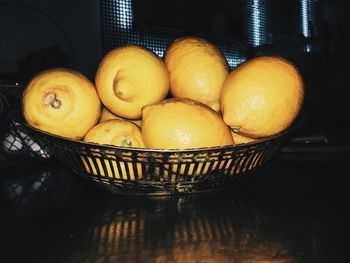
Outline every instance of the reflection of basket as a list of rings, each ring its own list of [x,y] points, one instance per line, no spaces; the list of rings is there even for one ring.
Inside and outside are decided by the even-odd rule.
[[[163,150],[127,148],[94,144],[71,140],[56,136],[28,127],[35,139],[39,138],[49,145],[50,149],[56,156],[60,160],[76,173],[84,176],[98,183],[114,193],[135,194],[163,194],[186,193],[214,190],[230,183],[240,176],[246,174],[260,166],[270,159],[280,148],[282,142],[290,130],[270,138],[243,145],[185,150]]]
[[[226,194],[218,194],[212,193],[205,196],[189,196],[140,198],[132,199],[125,197],[105,200],[98,206],[98,214],[89,207],[84,215],[85,227],[81,228],[81,241],[76,253],[70,259],[75,262],[147,262],[151,263],[170,262],[246,262],[300,262],[294,246],[289,243],[284,231],[277,231],[277,235],[268,227],[269,221],[265,216],[265,212],[256,200],[246,198],[241,195]],[[63,262],[68,261],[62,258]]]

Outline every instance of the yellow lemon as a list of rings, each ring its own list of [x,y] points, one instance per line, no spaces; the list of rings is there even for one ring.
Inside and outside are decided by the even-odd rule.
[[[84,141],[108,145],[138,148],[144,148],[141,132],[139,127],[133,123],[128,121],[115,119],[113,120],[108,120],[98,124],[91,129],[85,136]],[[116,179],[133,180],[136,178],[142,178],[142,164],[139,162],[135,164],[132,162],[136,162],[131,157],[131,153],[123,153],[123,160],[116,159],[113,149],[107,150],[106,152],[110,158],[102,158],[97,148],[93,152],[92,156],[80,156],[87,172],[104,177],[108,177]]]
[[[31,79],[24,91],[22,99],[23,107],[23,114],[26,121],[34,127],[53,134],[62,136],[67,138],[78,139],[82,138],[90,128],[91,128],[97,123],[100,116],[101,106],[100,100],[94,85],[85,77],[81,74],[70,69],[57,68],[42,72]]]
[[[109,120],[98,124],[88,131],[88,132],[84,138],[84,141],[89,142],[112,145],[117,146],[129,147],[144,148],[144,144],[143,142],[140,128],[135,124],[129,121],[121,120],[113,119],[115,120]]]
[[[271,136],[279,133],[291,125],[297,116],[301,108],[304,97],[304,89],[303,78],[294,64],[281,57],[275,56],[261,56],[249,60],[240,65],[230,73],[224,83],[222,90],[220,99],[222,112],[224,120],[232,129],[246,136],[254,138],[259,138]]]
[[[109,120],[117,119],[122,120],[120,119],[126,120],[126,119],[120,117],[114,114],[107,109],[108,108],[102,107],[102,110],[101,115],[99,121],[99,123]],[[141,127],[141,120],[128,120],[134,123],[140,127]]]
[[[189,99],[180,99],[172,98],[144,107],[142,114],[142,138],[147,148],[170,149],[182,149],[208,147],[219,146],[232,145],[233,141],[229,128],[224,122],[220,115],[205,104]]]
[[[169,72],[170,82],[170,92],[174,97],[183,98],[188,98],[199,101],[209,106],[216,111],[220,110],[219,100],[220,92],[223,83],[229,72],[228,64],[225,58],[216,46],[212,43],[203,39],[195,37],[184,37],[175,40],[167,49],[164,56],[165,63]]]
[[[141,115],[141,110],[144,106],[155,103],[163,99],[167,96],[169,89],[169,76],[165,65],[161,58],[151,51],[143,47],[135,45],[129,45],[116,48],[104,56],[98,67],[95,79],[97,90],[103,104],[113,113],[124,118],[131,119],[140,119]]]

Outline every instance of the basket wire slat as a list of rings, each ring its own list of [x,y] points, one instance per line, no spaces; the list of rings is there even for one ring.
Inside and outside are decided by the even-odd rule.
[[[234,165],[233,170],[231,174],[233,175],[231,176],[237,176],[239,173],[240,168],[240,164],[242,160],[242,156],[238,154],[236,155],[235,156],[234,161]]]
[[[198,176],[198,181],[207,180],[209,180],[207,179],[211,177],[210,176],[213,172],[214,174],[217,166],[218,161],[213,161],[211,162],[210,163],[208,168],[209,169],[207,170],[212,172],[208,174],[205,174],[205,173]]]
[[[234,160],[232,159],[228,159],[225,165],[225,167],[226,167],[223,173],[224,176],[226,177],[230,176],[230,172],[234,164]]]
[[[248,174],[268,161],[280,148],[283,141],[289,133],[285,132],[270,138],[242,145],[183,150],[169,150],[147,149],[127,148],[104,145],[71,140],[43,132],[26,125],[31,135],[44,141],[57,158],[78,174],[82,175],[86,178],[95,182],[113,193],[128,194],[163,194],[192,193],[216,190],[235,182],[238,177]]]
[[[249,152],[247,152],[243,157],[240,164],[241,165],[240,169],[241,173],[244,173],[249,170],[250,167],[248,166],[249,158],[250,154],[249,156]]]
[[[259,166],[260,161],[263,153],[262,151],[259,151],[255,156],[252,162],[252,167],[254,167],[254,168]]]

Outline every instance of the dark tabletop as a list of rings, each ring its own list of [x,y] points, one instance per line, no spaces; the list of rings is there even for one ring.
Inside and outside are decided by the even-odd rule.
[[[321,262],[350,262],[348,237],[350,233],[349,186],[348,182],[350,157],[349,152],[303,153],[283,151],[278,154],[262,167],[233,186],[219,192],[182,196],[169,196],[157,197],[112,195],[68,170],[57,161],[41,162],[26,161],[14,162],[0,168],[0,196],[1,207],[0,230],[0,262],[205,262]]]

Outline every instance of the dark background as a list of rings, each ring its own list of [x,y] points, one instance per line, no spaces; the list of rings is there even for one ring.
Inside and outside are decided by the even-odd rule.
[[[93,80],[97,66],[104,53],[102,40],[101,5],[99,0],[63,0],[59,1],[31,0],[0,0],[0,83],[11,82],[20,82],[24,84],[38,71],[55,66],[66,66],[79,71]],[[303,54],[292,51],[298,27],[298,0],[277,1],[267,0],[271,7],[271,29],[273,42],[268,50],[294,59],[304,75],[306,84],[306,99],[305,104],[308,111],[307,122],[304,129],[305,133],[347,136],[350,132],[346,125],[350,116],[349,103],[350,94],[347,83],[348,75],[347,68],[349,56],[347,49],[349,45],[346,27],[347,16],[345,2],[340,0],[317,0],[317,32],[315,32],[316,53]],[[186,0],[170,1],[150,0],[146,1],[134,0],[135,28],[145,25],[155,25],[177,29],[185,34],[204,33],[210,35],[231,37],[241,41],[246,41],[246,36],[244,32],[243,1],[218,0],[214,1]]]

